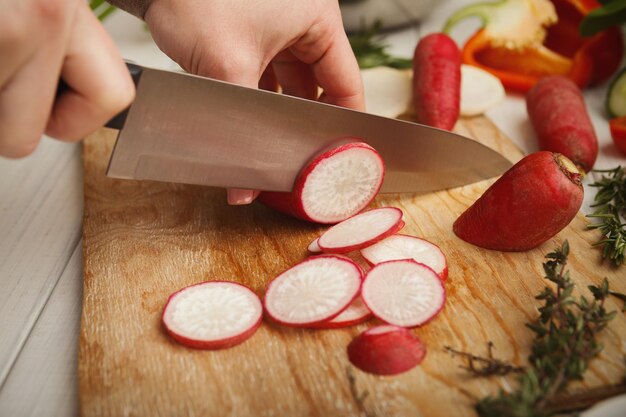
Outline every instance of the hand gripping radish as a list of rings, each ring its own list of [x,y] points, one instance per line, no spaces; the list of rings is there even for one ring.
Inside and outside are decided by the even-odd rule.
[[[563,155],[545,151],[540,151],[525,157],[506,172],[471,206],[454,222],[453,231],[460,238],[472,244],[488,249],[503,251],[524,251],[533,248],[550,239],[570,223],[582,205],[583,193],[579,171],[573,163]]]
[[[407,329],[391,325],[382,325],[367,330],[355,338],[348,346],[347,351],[350,362],[355,366],[365,372],[380,375],[395,375],[410,370],[422,362],[426,354],[426,346]]]
[[[384,176],[384,164],[379,154],[370,146],[364,143],[349,143],[326,152],[315,158],[299,175],[295,183],[292,193],[264,192],[260,194],[259,201],[268,206],[282,212],[307,221],[330,224],[339,222],[361,211],[374,199],[382,184]]]
[[[348,258],[331,255],[321,255],[309,258],[284,272],[271,281],[267,289],[264,300],[265,310],[272,319],[278,323],[290,326],[309,326],[329,320],[338,315],[349,306],[357,296],[361,287],[362,277],[361,269]]]
[[[163,325],[171,337],[178,342],[190,347],[202,349],[217,349],[230,347],[243,342],[255,333],[261,323],[263,310],[262,305],[257,295],[245,286],[231,282],[217,281],[211,281],[187,287],[171,295],[163,311],[162,318]]]
[[[447,280],[448,271],[446,257],[438,246],[426,240],[412,236],[397,234],[388,237],[366,248],[361,249],[361,253],[366,260],[373,265],[392,260],[412,259],[433,269],[439,276],[442,281]]]
[[[323,252],[338,253],[346,253],[366,247],[399,231],[404,224],[402,217],[403,213],[400,209],[393,207],[384,207],[366,211],[356,215],[333,226],[320,236],[318,240],[318,246]]]
[[[444,287],[438,275],[430,268],[414,261],[409,259],[383,262],[373,267],[366,276],[362,286],[361,295],[365,303],[375,316],[390,324],[403,327],[412,327],[422,325],[438,314],[444,306],[446,296]]]

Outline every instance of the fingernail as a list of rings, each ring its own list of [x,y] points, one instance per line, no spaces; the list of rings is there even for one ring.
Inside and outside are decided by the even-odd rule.
[[[255,190],[233,189],[229,189],[227,192],[227,198],[228,204],[233,205],[241,205],[250,204],[254,200],[255,196]]]

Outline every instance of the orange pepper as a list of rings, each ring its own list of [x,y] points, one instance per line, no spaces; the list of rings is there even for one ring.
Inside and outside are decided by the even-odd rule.
[[[476,66],[490,72],[499,78],[507,90],[525,93],[542,77],[548,75],[562,75],[571,79],[581,88],[600,83],[608,79],[618,68],[622,58],[624,47],[620,29],[612,28],[589,38],[582,38],[578,31],[581,20],[591,11],[601,5],[595,0],[551,0],[557,12],[558,22],[547,28],[547,37],[541,45],[528,46],[521,50],[493,46],[483,29],[476,33],[464,46],[462,53],[464,63]]]

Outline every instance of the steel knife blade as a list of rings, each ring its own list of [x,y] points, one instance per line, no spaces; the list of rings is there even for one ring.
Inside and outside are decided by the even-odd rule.
[[[246,188],[273,191],[290,191],[299,172],[316,154],[337,144],[358,140],[368,143],[380,153],[386,165],[386,174],[381,192],[424,192],[456,187],[499,175],[512,165],[509,161],[493,150],[471,139],[446,131],[410,122],[382,117],[318,102],[240,86],[203,77],[128,64],[137,86],[136,97],[129,110],[106,125],[120,130],[109,164],[107,175],[116,178],[165,181],[223,187]]]

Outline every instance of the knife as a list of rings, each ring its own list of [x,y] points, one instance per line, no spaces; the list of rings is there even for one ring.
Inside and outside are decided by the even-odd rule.
[[[136,86],[136,98],[129,108],[106,125],[120,130],[108,167],[107,175],[114,178],[161,181],[274,191],[290,191],[299,172],[309,160],[321,151],[345,142],[357,140],[367,142],[380,153],[386,165],[386,175],[381,191],[391,193],[431,191],[452,188],[500,175],[512,165],[509,161],[493,150],[471,139],[446,131],[410,122],[387,118],[300,98],[240,86],[199,76],[149,68],[127,63]]]

